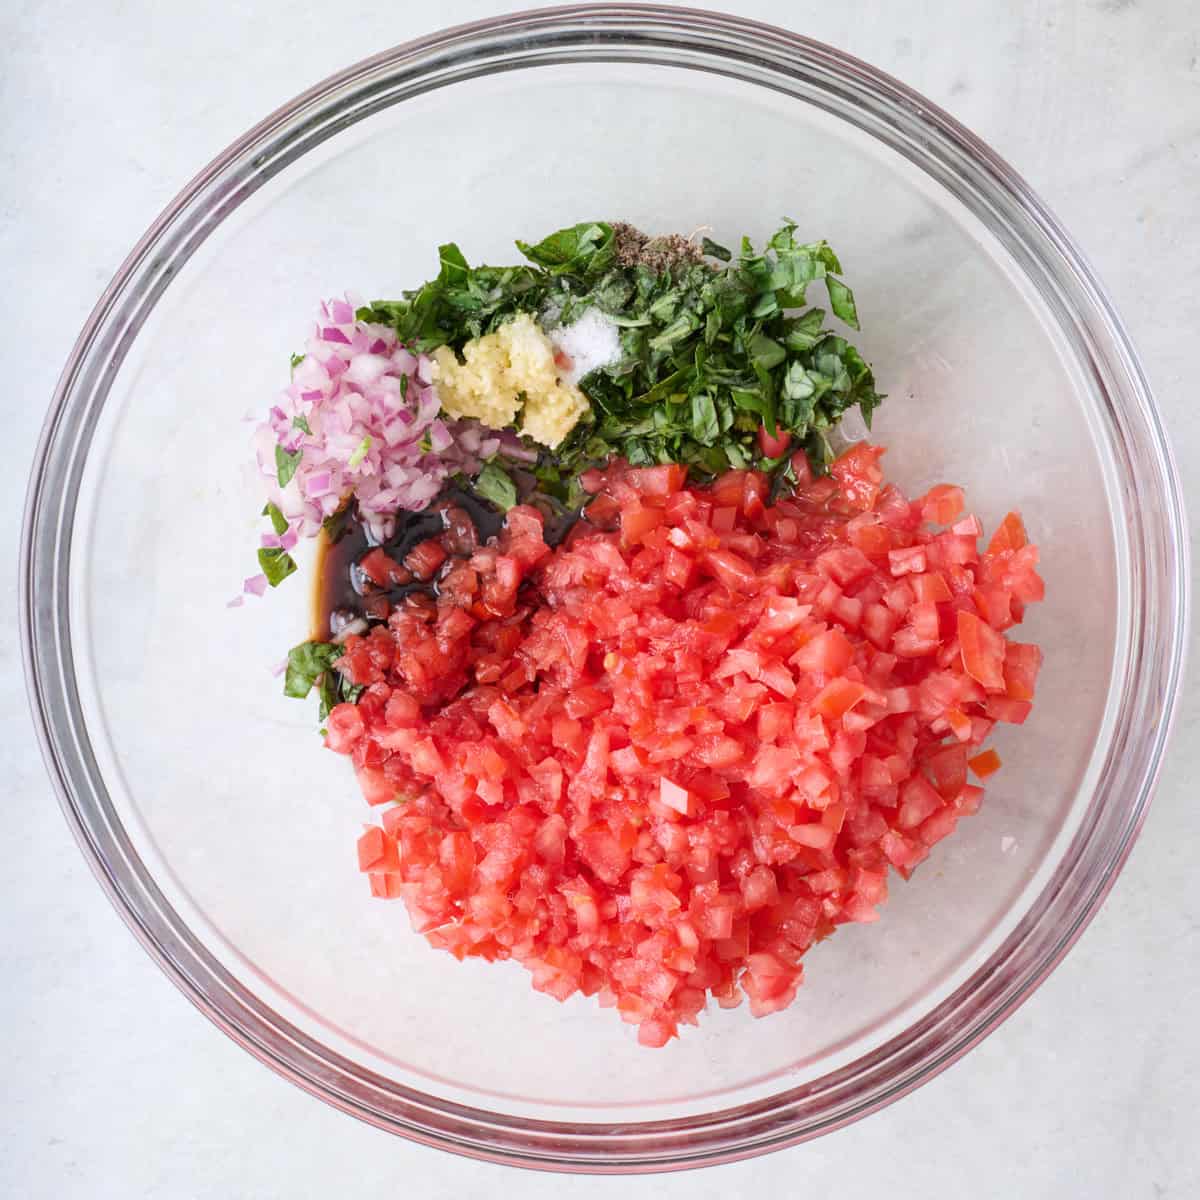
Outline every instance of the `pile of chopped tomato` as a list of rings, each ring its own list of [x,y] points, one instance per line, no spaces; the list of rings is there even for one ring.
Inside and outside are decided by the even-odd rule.
[[[967,770],[982,778],[1000,766],[994,751],[978,751],[997,721],[1023,723],[1030,710],[1041,651],[1005,635],[1044,590],[1019,516],[1009,515],[981,553],[979,520],[963,513],[962,491],[944,485],[911,502],[882,478],[878,448],[859,444],[816,481],[803,475],[795,495],[771,505],[762,475],[732,471],[705,489],[687,487],[683,468],[611,469],[584,477],[595,498],[565,544],[551,551],[533,508],[512,508],[500,539],[465,556],[432,545],[415,566],[441,572],[437,598],[412,595],[366,636],[349,638],[338,668],[365,689],[357,705],[340,704],[328,719],[328,745],[352,757],[368,803],[389,806],[358,843],[359,860],[376,896],[403,898],[415,929],[459,958],[516,959],[532,973],[534,987],[563,1000],[578,990],[616,1008],[646,1045],[661,1046],[714,999],[729,1008],[746,996],[755,1016],[775,1012],[793,1001],[807,950],[841,923],[876,921],[891,866],[905,877],[982,799]]]

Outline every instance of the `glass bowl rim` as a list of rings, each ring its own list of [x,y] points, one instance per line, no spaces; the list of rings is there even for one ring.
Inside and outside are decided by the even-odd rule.
[[[957,121],[897,80],[840,51],[778,28],[726,14],[672,7],[622,4],[541,9],[464,24],[384,51],[331,76],[275,111],[209,163],[162,212],[119,269],[82,329],[56,387],[31,472],[22,533],[19,610],[25,677],[42,752],[69,826],[111,901],[151,956],[190,1000],[233,1039],[286,1078],[346,1112],[419,1142],[494,1162],[547,1169],[612,1173],[676,1169],[732,1161],[805,1140],[874,1112],[932,1077],[965,1053],[1027,998],[1073,944],[1110,889],[1144,820],[1165,749],[1182,675],[1189,602],[1188,543],[1179,479],[1148,385],[1124,328],[1080,251],[1020,176]],[[1106,762],[1084,824],[1049,883],[1013,933],[956,992],[892,1040],[838,1071],[758,1101],[696,1117],[621,1124],[529,1120],[453,1103],[395,1084],[341,1058],[280,1017],[223,969],[167,903],[124,834],[95,764],[74,683],[68,604],[74,494],[87,454],[92,414],[99,411],[129,343],[177,269],[255,186],[337,131],[378,109],[405,101],[388,88],[451,86],[456,78],[564,62],[659,64],[730,76],[789,93],[809,103],[849,102],[844,117],[898,150],[987,219],[1065,317],[1108,406],[1104,416],[1130,504],[1131,619],[1122,695]],[[1126,744],[1139,723],[1154,733],[1135,747]]]

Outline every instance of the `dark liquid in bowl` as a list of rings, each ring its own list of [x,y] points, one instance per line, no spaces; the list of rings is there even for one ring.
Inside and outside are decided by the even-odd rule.
[[[389,610],[408,595],[421,592],[434,598],[437,594],[437,581],[416,581],[380,588],[364,578],[357,564],[374,546],[353,502],[336,523],[334,532],[321,531],[318,543],[312,640],[329,641],[350,621],[362,618],[372,621],[383,620],[383,604]],[[451,556],[463,554],[453,543],[454,526],[468,518],[480,546],[498,535],[504,524],[503,514],[494,506],[461,487],[451,486],[428,508],[418,513],[400,512],[393,535],[380,547],[399,564],[419,543],[432,539],[441,539]],[[578,518],[579,512],[546,513],[545,539],[553,546],[563,539]]]

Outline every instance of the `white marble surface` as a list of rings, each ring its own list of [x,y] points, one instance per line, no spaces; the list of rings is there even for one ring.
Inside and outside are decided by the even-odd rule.
[[[140,949],[100,893],[68,835],[31,738],[15,635],[0,643],[0,775],[8,781],[8,827],[0,846],[0,1196],[71,1198],[368,1196],[485,1197],[502,1190],[528,1197],[824,1195],[1007,1198],[1147,1198],[1200,1196],[1196,1116],[1200,1109],[1200,913],[1192,848],[1200,841],[1200,694],[1190,689],[1153,813],[1130,862],[1103,911],[1052,979],[997,1033],[949,1072],[883,1113],[815,1143],[752,1162],[682,1176],[624,1181],[523,1174],[452,1158],[390,1138],[313,1101],[259,1065],[193,1011]],[[0,264],[9,298],[0,330],[8,433],[2,442],[0,533],[6,562],[15,562],[24,481],[47,397],[80,324],[125,251],[192,172],[264,113],[325,74],[390,43],[495,11],[499,3],[377,4],[271,0],[208,6],[137,0],[9,0],[0,7]],[[1173,435],[1193,510],[1200,493],[1195,341],[1200,324],[1200,261],[1194,220],[1200,187],[1200,26],[1193,0],[1003,0],[901,4],[760,0],[738,10],[825,39],[895,73],[961,118],[1015,164],[1054,207],[1097,265],[1133,331]],[[15,578],[4,574],[5,614],[14,621]]]

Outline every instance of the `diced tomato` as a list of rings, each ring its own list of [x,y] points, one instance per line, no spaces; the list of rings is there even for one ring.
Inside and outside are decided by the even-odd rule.
[[[743,482],[743,491],[741,503],[742,512],[745,517],[752,520],[760,516],[764,509],[768,489],[766,477],[756,472],[748,472]]]
[[[975,730],[973,719],[959,709],[953,708],[946,711],[945,719],[955,737],[961,742],[970,742],[974,736]]]
[[[729,533],[735,529],[738,518],[738,509],[733,506],[719,506],[713,511],[711,524],[713,529],[721,533]]]
[[[983,798],[966,773],[983,779],[1000,765],[995,751],[979,749],[997,720],[1021,723],[1030,710],[1042,652],[1003,636],[1042,591],[1035,550],[1012,515],[979,558],[979,522],[962,516],[961,491],[939,486],[913,504],[882,478],[877,447],[857,446],[817,480],[798,451],[795,492],[770,507],[764,475],[730,471],[705,489],[687,487],[684,468],[611,465],[582,479],[594,499],[566,541],[551,550],[537,509],[514,506],[499,537],[484,545],[458,528],[414,547],[402,566],[377,547],[360,563],[388,622],[348,639],[335,669],[364,692],[328,715],[326,744],[351,758],[365,798],[382,816],[358,841],[358,860],[374,896],[402,899],[413,927],[455,957],[519,960],[538,990],[561,1000],[582,991],[617,1009],[645,1045],[660,1046],[697,1018],[710,997],[726,1008],[743,996],[756,1016],[784,1008],[795,996],[806,950],[840,924],[877,921],[890,866],[906,878]],[[439,580],[436,596],[412,595],[395,605],[381,592],[406,575]]]
[[[956,827],[959,815],[952,807],[945,807],[936,810],[920,825],[917,832],[920,840],[926,847],[931,847],[952,833]]]
[[[1018,700],[1032,700],[1035,690],[1037,676],[1042,662],[1042,652],[1037,645],[1006,642],[1003,670],[1006,696]]]
[[[938,603],[947,602],[952,599],[952,593],[943,575],[938,572],[930,572],[911,576],[910,582],[918,602],[923,603]]]
[[[791,444],[791,434],[785,430],[778,429],[775,435],[770,434],[765,425],[761,425],[758,432],[759,447],[764,457],[769,458],[779,458],[786,454]]]
[[[1012,626],[1014,622],[1012,603],[1014,598],[1009,590],[995,586],[983,586],[974,591],[973,600],[979,615],[994,629],[1002,631]]]
[[[875,514],[869,513],[854,518],[845,526],[850,543],[869,557],[876,558],[886,555],[893,546],[893,536],[891,531],[879,521]]]
[[[819,568],[835,580],[840,586],[845,587],[871,574],[874,568],[870,560],[854,546],[844,546],[826,550],[819,555],[816,561]]]
[[[957,616],[957,632],[965,671],[989,692],[999,692],[1006,689],[1003,670],[1006,643],[1002,636],[982,621],[973,613],[960,609]]]
[[[950,485],[940,484],[931,489],[921,501],[921,510],[923,519],[928,522],[940,525],[950,525],[958,519],[963,510],[964,498],[961,489]]]
[[[967,782],[967,751],[965,745],[953,744],[940,747],[930,753],[924,761],[924,766],[935,788],[945,797],[950,798],[957,794]]]
[[[908,623],[916,638],[928,642],[936,643],[939,638],[940,624],[936,604],[926,601],[918,601],[912,605],[908,613]]]
[[[744,483],[747,472],[743,470],[730,470],[718,476],[712,483],[711,492],[714,504],[739,509],[744,491]]]
[[[352,704],[339,704],[332,709],[326,720],[326,745],[335,752],[348,754],[353,746],[365,733],[365,724],[358,708]]]
[[[927,552],[925,546],[914,546],[905,548],[889,550],[888,557],[892,576],[922,573],[927,570]]]
[[[673,585],[681,589],[685,589],[689,586],[693,574],[694,560],[673,547],[669,546],[664,553],[662,568],[664,578]]]
[[[388,587],[402,585],[411,582],[412,574],[388,555],[383,549],[375,547],[360,559],[358,565],[363,574],[370,582],[379,587]]]
[[[360,872],[378,871],[394,869],[399,869],[399,861],[394,840],[388,837],[380,827],[370,825],[359,838],[357,846],[358,861]]]
[[[719,581],[732,590],[748,592],[756,590],[758,582],[758,575],[746,560],[731,552],[722,550],[709,551],[704,557],[703,563]]]
[[[839,675],[848,667],[854,657],[854,648],[843,632],[836,628],[832,628],[808,640],[788,661],[800,670],[830,676]]]
[[[865,635],[876,647],[883,648],[889,645],[893,634],[901,619],[883,604],[871,604],[865,608],[862,617],[862,628]]]
[[[811,465],[805,451],[798,450],[792,454],[789,461],[797,490],[802,491],[812,484],[813,478]]]
[[[970,815],[979,811],[984,793],[983,789],[973,785],[966,785],[952,803],[957,812],[964,815]]]
[[[987,554],[994,555],[1007,551],[1018,550],[1026,546],[1028,541],[1026,531],[1020,515],[1011,511],[1004,519],[994,534],[987,547]]]
[[[688,791],[669,780],[665,778],[661,780],[660,795],[661,802],[684,816],[694,816],[696,809],[695,799]]]
[[[868,690],[865,685],[845,678],[831,680],[811,703],[812,710],[824,717],[831,718],[840,717],[857,704],[867,695]]]
[[[822,820],[815,822],[793,825],[788,829],[788,833],[792,840],[803,846],[819,851],[829,851],[835,843],[837,831]]]
[[[912,829],[919,825],[934,811],[942,805],[942,798],[921,775],[914,775],[901,787],[900,794],[899,827],[903,829]]]
[[[370,894],[374,897],[384,899],[397,899],[402,897],[402,881],[398,872],[370,872],[369,877]]]
[[[430,539],[419,543],[405,556],[404,565],[418,580],[431,580],[448,556],[437,539]]]
[[[985,710],[990,719],[1016,724],[1023,724],[1028,717],[1033,705],[1027,700],[1013,699],[1002,696],[989,696],[985,705]]]
[[[686,480],[687,468],[677,463],[645,468],[629,473],[628,478],[633,488],[646,496],[667,497],[681,490]]]
[[[838,485],[842,495],[848,506],[857,511],[868,511],[874,508],[883,479],[883,473],[878,463],[884,449],[860,442],[846,451],[830,465],[830,476]]]
[[[643,541],[647,533],[660,527],[666,518],[661,508],[632,505],[622,510],[620,520],[622,539],[626,546],[636,545]]]
[[[1001,760],[995,749],[989,749],[969,759],[968,765],[974,774],[981,779],[986,778],[997,771],[1001,765]]]

